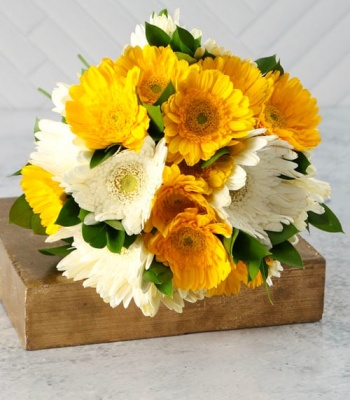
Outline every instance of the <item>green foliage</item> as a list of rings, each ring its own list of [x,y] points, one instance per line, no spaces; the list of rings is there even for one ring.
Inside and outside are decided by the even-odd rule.
[[[170,39],[169,35],[160,28],[154,25],[145,22],[145,30],[146,38],[148,42],[151,46],[164,47],[168,46],[170,43]]]
[[[62,226],[67,227],[76,225],[81,222],[80,217],[79,219],[80,211],[80,207],[75,201],[73,197],[69,196],[63,206],[61,210],[55,223]]]
[[[237,229],[233,229],[232,235],[228,238],[227,237],[223,237],[222,240],[224,246],[228,254],[232,256],[233,247],[236,239],[239,233],[239,230]]]
[[[284,242],[277,244],[271,249],[272,257],[282,263],[292,267],[303,268],[303,262],[301,257],[299,253],[295,247],[288,241],[284,241]]]
[[[121,146],[118,144],[110,146],[108,148],[95,150],[90,161],[90,168],[92,169],[94,168],[112,156],[118,151],[121,149]]]
[[[302,152],[296,152],[298,156],[296,160],[293,161],[297,162],[298,166],[296,169],[299,173],[306,175],[307,173],[307,169],[311,164],[309,160],[306,155]]]
[[[60,246],[51,248],[45,248],[37,250],[42,254],[45,255],[55,256],[64,257],[71,253],[74,249],[70,244]]]
[[[164,102],[168,100],[170,96],[174,94],[176,92],[175,87],[174,87],[172,82],[170,80],[167,86],[162,93],[158,99],[154,104],[155,106],[159,106],[163,104]]]
[[[272,245],[276,245],[281,243],[289,239],[293,236],[299,232],[295,226],[291,224],[289,225],[283,225],[283,229],[281,232],[267,231],[267,233],[269,237],[272,244]]]
[[[32,229],[35,234],[45,235],[45,229],[42,225],[38,214],[35,214],[30,206],[26,200],[25,195],[23,194],[18,198],[17,198],[11,207],[9,214],[9,223],[14,224],[27,229]]]
[[[172,282],[173,274],[170,268],[159,262],[154,259],[149,269],[145,270],[143,274],[143,280],[154,283],[160,292],[170,297],[173,297],[173,287]]]
[[[308,223],[319,229],[327,232],[336,233],[344,233],[342,226],[340,222],[334,213],[325,204],[321,204],[325,211],[323,214],[318,214],[311,211],[308,212]]]
[[[281,65],[279,59],[277,62],[276,55],[275,55],[267,57],[261,58],[255,61],[263,75],[265,75],[269,72],[274,71],[280,71],[281,75],[285,73]]]
[[[147,111],[148,115],[150,119],[150,126],[148,130],[148,131],[150,135],[154,140],[158,140],[163,137],[164,124],[161,109],[161,108],[162,107],[153,105],[143,104]]]
[[[201,164],[201,168],[204,169],[210,166],[218,160],[221,156],[230,154],[229,150],[225,147],[224,147],[220,149],[211,157],[211,158],[205,161]]]
[[[175,51],[177,52],[175,52],[179,60],[183,60],[187,61],[190,65],[196,63],[197,61],[198,60],[193,57],[192,57],[188,54],[181,52]]]

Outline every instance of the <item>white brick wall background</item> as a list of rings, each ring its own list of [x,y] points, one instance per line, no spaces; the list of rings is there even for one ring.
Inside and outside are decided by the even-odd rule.
[[[285,69],[301,79],[302,83],[318,98],[320,106],[350,106],[350,81],[348,77],[350,68],[350,0],[113,0],[0,0],[0,110],[47,109],[51,107],[47,99],[36,91],[39,86],[51,91],[57,81],[76,82],[76,74],[80,69],[81,65],[76,55],[81,52],[91,64],[98,63],[102,57],[116,58],[125,44],[129,43],[130,35],[136,24],[147,20],[151,12],[167,8],[172,12],[178,6],[181,11],[181,23],[188,28],[201,28],[204,40],[211,37],[240,56],[256,58],[277,53]]]

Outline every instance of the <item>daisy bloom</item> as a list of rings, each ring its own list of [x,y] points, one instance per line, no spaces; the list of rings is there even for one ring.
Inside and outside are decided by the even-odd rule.
[[[56,87],[52,92],[51,98],[55,106],[55,107],[51,110],[60,114],[64,117],[66,116],[65,106],[67,101],[71,100],[69,93],[70,86],[68,84],[59,82]]]
[[[154,194],[162,182],[162,177],[167,151],[164,140],[160,141],[156,148],[154,142],[149,136],[145,139],[144,144],[139,153],[131,150],[125,150],[116,154],[91,170],[88,164],[76,169],[67,178],[69,185],[67,189],[72,195],[81,208],[94,213],[93,217],[95,221],[114,220],[121,220],[124,228],[128,235],[140,233],[144,226],[145,221],[149,218]]]
[[[244,60],[237,56],[221,56],[213,58],[207,56],[201,63],[202,69],[205,70],[212,69],[217,70],[230,77],[234,87],[241,90],[243,94],[248,97],[250,106],[255,117],[259,116],[262,110],[264,104],[270,95],[272,90],[272,80],[262,76],[260,70],[248,60]]]
[[[260,118],[260,126],[265,127],[269,134],[277,135],[282,139],[289,143],[298,151],[310,150],[316,147],[321,141],[317,127],[321,119],[318,113],[317,100],[313,98],[308,90],[304,88],[298,78],[289,78],[289,74],[284,74],[280,76],[278,72],[271,75],[275,80],[272,94],[266,104]]]
[[[218,45],[218,43],[214,40],[210,38],[203,45],[197,49],[194,55],[194,57],[198,60],[202,58],[206,53],[208,53],[215,57],[219,56],[228,55],[228,56],[232,55],[231,51],[228,50],[223,47]]]
[[[185,175],[181,174],[179,167],[175,164],[165,167],[163,175],[163,183],[156,193],[154,198],[152,210],[149,222],[146,230],[149,231],[155,226],[162,234],[165,234],[166,227],[178,214],[184,211],[188,208],[196,208],[200,214],[210,214],[215,217],[214,212],[203,195],[207,192],[207,186],[204,180],[198,179],[191,175]]]
[[[40,131],[36,132],[35,136],[37,140],[35,143],[36,151],[30,154],[29,162],[46,170],[52,174],[54,180],[60,183],[62,187],[66,187],[65,178],[66,173],[80,165],[88,163],[90,161],[92,154],[85,146],[83,141],[75,136],[71,131],[68,125],[61,122],[42,119],[38,124]]]
[[[177,56],[170,47],[157,47],[148,45],[143,48],[137,47],[127,49],[121,57],[116,62],[114,68],[118,76],[127,76],[129,70],[136,66],[141,69],[140,76],[137,85],[137,94],[142,102],[148,104],[154,104],[158,99],[171,80],[175,86],[178,79],[182,79],[187,75],[190,68],[186,60],[178,60]]]
[[[210,70],[201,72],[192,69],[186,80],[179,83],[178,91],[167,100],[162,106],[165,128],[164,133],[169,149],[168,161],[178,163],[184,160],[188,165],[192,166],[201,160],[207,160],[216,153],[218,149],[225,146],[234,138],[240,138],[246,136],[253,127],[252,112],[249,107],[249,101],[239,89],[234,89],[229,77],[218,71]]]
[[[26,199],[35,214],[39,214],[41,220],[42,226],[46,228],[46,233],[49,235],[54,233],[61,227],[55,224],[66,198],[66,196],[63,190],[59,185],[59,183],[53,180],[53,175],[49,172],[38,166],[34,165],[27,165],[20,170],[22,175],[21,186]]]
[[[257,166],[242,166],[246,173],[246,183],[240,190],[230,190],[231,204],[225,210],[228,215],[228,219],[233,227],[242,230],[259,239],[266,245],[271,246],[266,230],[279,231],[283,229],[283,224],[288,224],[293,223],[293,218],[296,209],[299,210],[301,202],[305,202],[305,193],[296,187],[289,184],[290,180],[284,179],[283,177],[295,178],[300,175],[295,171],[297,164],[292,161],[297,157],[288,143],[277,139],[269,140],[267,145],[258,151],[257,154],[260,160]]]
[[[166,297],[151,283],[147,283],[143,282],[142,277],[144,270],[148,268],[154,256],[148,252],[144,245],[141,236],[127,249],[123,248],[121,254],[112,253],[107,248],[97,249],[92,247],[84,241],[79,230],[76,230],[73,245],[76,249],[58,263],[57,270],[64,271],[63,275],[74,280],[84,280],[83,287],[94,287],[104,301],[110,304],[113,308],[122,303],[126,309],[132,300],[135,302],[136,306],[140,308],[144,315],[149,316],[154,316],[157,312],[161,303],[163,303],[169,308],[178,312],[181,312],[184,305],[183,300],[179,294],[175,293],[173,297]]]
[[[171,222],[166,238],[159,232],[147,235],[146,244],[150,252],[156,255],[157,259],[161,262],[170,267],[173,273],[173,283],[176,288],[195,291],[205,289],[210,289],[216,286],[227,277],[231,270],[231,261],[223,245],[217,235],[229,236],[231,233],[231,228],[226,224],[213,222],[212,216],[207,214],[199,214],[196,209],[186,209],[188,210],[180,214]]]
[[[66,119],[73,133],[82,138],[89,149],[103,149],[114,144],[121,144],[127,148],[139,151],[146,136],[149,124],[149,120],[146,109],[139,104],[135,88],[139,80],[140,70],[136,67],[128,72],[126,78],[115,73],[113,61],[105,58],[98,67],[91,67],[80,77],[80,84],[71,86],[69,93],[72,100],[66,101]]]
[[[268,276],[266,279],[266,283],[270,286],[274,285],[273,284],[272,277],[276,277],[280,278],[281,277],[281,273],[283,270],[283,268],[281,264],[278,260],[275,260],[270,257],[266,257],[265,259],[266,263],[268,266]]]

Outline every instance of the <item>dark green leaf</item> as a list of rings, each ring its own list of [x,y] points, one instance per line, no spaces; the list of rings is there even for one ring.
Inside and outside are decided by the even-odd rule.
[[[289,225],[283,225],[283,230],[280,232],[267,231],[267,233],[269,237],[272,244],[273,245],[275,245],[283,242],[289,239],[293,236],[299,232],[295,226],[291,224]]]
[[[10,177],[17,176],[18,176],[22,175],[22,171],[23,167],[21,169],[17,171],[10,175]],[[30,165],[28,162],[26,165]]]
[[[299,253],[295,247],[294,247],[290,242],[286,241],[276,245],[271,249],[272,257],[277,260],[286,265],[293,267],[302,268],[303,266],[303,262],[301,257]]]
[[[168,46],[170,42],[170,39],[169,35],[160,28],[154,25],[145,22],[145,30],[146,38],[148,42],[151,46],[164,47]]]
[[[45,248],[37,250],[41,253],[41,254],[55,256],[64,257],[71,253],[74,249],[71,245],[62,245],[62,246],[51,248]]]
[[[279,60],[278,62],[275,55],[267,57],[261,58],[255,61],[257,63],[258,67],[264,76],[265,75],[271,71],[280,71],[281,75],[285,72],[284,71]]]
[[[204,161],[201,165],[202,168],[204,169],[210,166],[215,162],[222,156],[225,155],[230,154],[229,150],[225,147],[224,147],[219,150],[208,160]]]
[[[168,11],[167,9],[162,9],[158,14],[158,16],[166,15],[164,16],[168,17]],[[154,17],[154,12],[153,15]]]
[[[299,157],[295,160],[292,161],[297,162],[298,166],[296,169],[296,171],[305,175],[307,174],[307,169],[311,164],[309,160],[306,155],[302,152],[296,152],[298,156]]]
[[[147,281],[151,282],[155,284],[160,285],[172,280],[173,275],[171,269],[163,264],[154,260],[153,260],[151,265],[148,269],[144,271],[143,275],[143,279]]]
[[[90,161],[90,168],[92,169],[106,160],[112,156],[120,149],[120,145],[116,144],[117,145],[113,145],[106,149],[101,149],[95,150],[95,151]]]
[[[159,284],[155,284],[159,291],[165,295],[172,298],[173,296],[173,287],[172,280],[169,280],[169,281]]]
[[[127,249],[134,243],[138,236],[139,235],[125,235],[124,246]]]
[[[32,221],[33,211],[26,200],[24,194],[17,198],[11,207],[9,214],[9,223],[15,224],[24,228],[28,229],[32,229]]]
[[[255,238],[241,231],[240,231],[238,235],[234,244],[233,251],[233,256],[236,261],[241,260],[247,264],[248,268],[249,280],[253,280],[258,272],[262,261],[265,257],[271,254],[269,250]]]
[[[84,210],[85,209],[80,209],[79,214],[78,216],[79,220],[83,222],[85,218],[89,213],[90,215],[90,211]]]
[[[175,52],[179,51],[190,55],[193,56],[195,49],[195,41],[193,36],[190,32],[185,29],[178,26],[177,27],[172,36],[170,43],[171,47]]]
[[[80,212],[80,208],[76,202],[75,201],[73,197],[68,197],[61,210],[57,219],[55,223],[59,225],[67,227],[76,225],[81,222],[80,218],[79,217]]]
[[[87,225],[83,224],[82,227],[82,234],[85,241],[95,248],[104,248],[107,244],[107,235],[106,233],[107,229],[107,225],[103,223],[99,223],[95,225]]]
[[[327,232],[338,233],[344,233],[342,226],[335,214],[331,211],[329,207],[324,204],[322,205],[325,211],[323,214],[319,214],[312,212],[313,211],[308,212],[308,223],[319,229]]]
[[[107,232],[107,248],[113,253],[120,253],[124,243],[125,235],[125,231],[123,230],[117,230],[110,228],[111,229],[107,229],[106,234]]]
[[[152,134],[151,135],[155,140],[154,136],[158,136],[162,137],[162,135],[164,128],[163,119],[161,110],[160,106],[157,106],[145,104],[143,106],[145,107],[148,113],[151,122],[149,130]]]
[[[161,105],[168,100],[170,96],[174,94],[176,91],[171,81],[170,80],[167,86],[164,90],[160,96],[154,104],[155,106],[159,106]]]

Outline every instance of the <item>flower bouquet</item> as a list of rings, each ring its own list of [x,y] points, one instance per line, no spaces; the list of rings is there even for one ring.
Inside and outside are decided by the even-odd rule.
[[[178,10],[172,17],[164,10],[151,16],[150,22],[136,28],[130,43],[116,60],[104,59],[96,66],[91,66],[82,58],[84,65],[78,84],[59,83],[50,96],[60,120],[40,119],[35,126],[35,151],[30,154],[28,164],[19,171],[23,193],[14,203],[10,211],[10,222],[47,236],[47,243],[60,242],[58,246],[42,249],[41,253],[63,257],[56,266],[65,277],[83,281],[84,287],[94,287],[104,301],[115,307],[121,304],[126,308],[133,300],[145,316],[154,316],[162,303],[171,310],[181,312],[186,302],[196,302],[207,297],[238,294],[242,285],[252,288],[263,285],[268,289],[274,277],[280,277],[282,264],[302,268],[302,260],[295,246],[299,234],[311,225],[329,232],[341,232],[341,224],[324,202],[330,195],[329,184],[315,179],[315,169],[310,160],[311,152],[321,141],[317,127],[320,121],[316,101],[297,79],[285,72],[275,56],[252,60],[239,58],[210,39],[203,44],[200,30],[189,31],[180,25]]]

